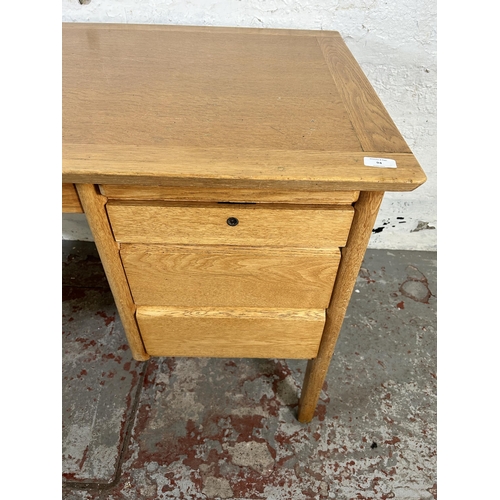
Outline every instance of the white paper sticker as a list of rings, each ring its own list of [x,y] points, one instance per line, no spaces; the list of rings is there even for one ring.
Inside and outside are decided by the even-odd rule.
[[[385,158],[364,157],[364,165],[367,166],[371,167],[388,168],[395,168],[397,167],[396,162],[395,160],[386,158]]]

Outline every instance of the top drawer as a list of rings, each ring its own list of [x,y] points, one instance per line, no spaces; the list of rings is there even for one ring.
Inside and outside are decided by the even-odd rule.
[[[206,203],[193,204],[187,203],[110,201],[107,205],[108,214],[115,237],[118,242],[137,243],[198,244],[261,246],[276,246],[316,248],[332,248],[345,246],[354,213],[352,206],[320,206],[310,205],[296,206],[273,204],[228,204]]]

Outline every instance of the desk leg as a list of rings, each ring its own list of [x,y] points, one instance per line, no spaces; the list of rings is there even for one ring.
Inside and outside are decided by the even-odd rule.
[[[362,192],[358,200],[354,205],[355,211],[352,225],[346,245],[342,250],[340,263],[338,272],[329,306],[326,312],[326,321],[322,338],[317,357],[308,362],[306,373],[299,405],[298,420],[303,423],[310,422],[313,417],[326,374],[331,360],[344,318],[365,253],[384,193],[385,192]]]
[[[143,361],[150,359],[144,347],[135,318],[136,309],[131,294],[120,257],[118,244],[115,240],[110,226],[105,207],[107,199],[96,192],[97,187],[92,184],[76,184],[77,191],[95,241],[96,246],[114,298],[134,360]]]

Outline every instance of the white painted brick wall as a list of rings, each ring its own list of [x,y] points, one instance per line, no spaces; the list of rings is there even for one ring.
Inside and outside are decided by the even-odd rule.
[[[428,176],[428,182],[412,193],[386,193],[375,228],[379,228],[379,232],[373,234],[369,246],[375,248],[410,250],[436,250],[436,228],[436,188],[437,166],[436,121],[437,80],[436,73],[436,2],[432,0],[165,0],[92,0],[86,5],[80,5],[79,0],[62,0],[62,19],[66,22],[141,23],[307,29],[339,31],[359,63]],[[92,240],[83,216],[63,215],[63,239]]]

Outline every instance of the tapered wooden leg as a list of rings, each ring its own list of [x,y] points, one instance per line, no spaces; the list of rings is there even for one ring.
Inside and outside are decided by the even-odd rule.
[[[352,293],[365,253],[384,193],[380,192],[362,192],[358,200],[355,204],[355,213],[352,225],[346,245],[342,250],[342,255],[337,276],[329,306],[326,313],[326,321],[322,338],[317,357],[309,361],[307,367],[299,405],[298,420],[303,423],[310,422],[313,417],[326,374],[330,363]]]
[[[93,235],[97,249],[113,295],[125,332],[132,355],[135,360],[142,361],[149,359],[144,347],[135,318],[135,307],[120,257],[118,244],[115,240],[110,226],[105,207],[106,198],[96,192],[96,187],[92,184],[77,184],[76,188],[89,225]]]

